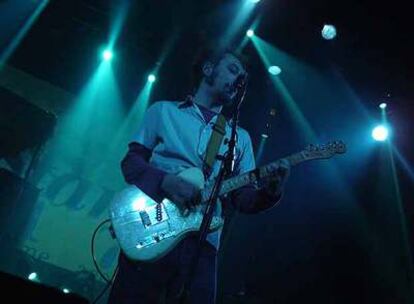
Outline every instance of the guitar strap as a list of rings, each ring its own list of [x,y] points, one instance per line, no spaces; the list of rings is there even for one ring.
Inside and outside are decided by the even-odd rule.
[[[213,166],[218,154],[218,152],[225,134],[225,125],[226,119],[222,113],[220,113],[213,127],[213,129],[206,151],[204,162],[204,166],[203,170],[206,180],[210,176]]]

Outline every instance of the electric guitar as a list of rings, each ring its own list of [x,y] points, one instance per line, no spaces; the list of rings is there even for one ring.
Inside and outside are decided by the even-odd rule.
[[[125,255],[132,260],[141,261],[154,261],[165,255],[181,240],[188,234],[199,230],[203,217],[205,203],[201,203],[190,211],[179,209],[173,202],[166,198],[159,202],[155,201],[137,187],[132,185],[117,194],[111,203],[110,210],[111,230]],[[336,154],[346,153],[346,145],[341,141],[334,141],[322,146],[310,145],[302,151],[283,158],[289,161],[291,167],[306,161],[318,159],[327,159],[332,157]],[[266,177],[270,176],[278,166],[278,160],[269,164],[243,174],[224,180],[218,196],[222,196],[232,191]],[[179,176],[201,189],[202,202],[207,202],[212,190],[213,182],[205,184],[203,173],[199,168],[190,168],[181,172]],[[210,226],[210,232],[215,231],[224,225],[224,219],[219,216],[213,216]]]

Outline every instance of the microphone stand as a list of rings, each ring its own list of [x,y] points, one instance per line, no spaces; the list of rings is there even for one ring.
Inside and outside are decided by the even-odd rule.
[[[218,159],[222,160],[219,172],[217,176],[208,201],[207,200],[202,222],[200,226],[199,238],[196,252],[193,256],[191,261],[189,274],[185,281],[179,296],[180,300],[179,301],[180,304],[185,304],[189,295],[190,284],[193,279],[195,272],[201,253],[202,247],[206,239],[212,219],[218,197],[220,193],[221,187],[225,177],[229,176],[233,172],[234,157],[234,153],[236,142],[236,132],[239,116],[240,106],[245,96],[246,88],[247,75],[242,75],[244,76],[236,80],[237,93],[235,97],[234,108],[231,122],[232,126],[231,136],[228,145],[228,149],[224,156]]]

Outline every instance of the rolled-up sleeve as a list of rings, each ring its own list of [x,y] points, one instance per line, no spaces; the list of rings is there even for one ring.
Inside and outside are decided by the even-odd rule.
[[[132,137],[131,142],[136,142],[144,146],[149,150],[153,150],[160,140],[161,139],[160,134],[161,134],[160,130],[163,106],[163,102],[155,102],[148,108],[144,114],[139,126],[137,130]]]
[[[121,162],[121,168],[124,178],[127,183],[135,185],[155,200],[161,200],[163,197],[163,193],[161,189],[161,184],[166,172],[155,167],[148,163],[153,150],[159,141],[159,131],[161,104],[155,102],[145,113],[138,129],[131,139],[128,145],[128,150]]]
[[[129,148],[127,153],[121,162],[121,168],[124,178],[127,183],[135,185],[147,194],[157,201],[163,199],[163,193],[161,189],[161,184],[164,177],[167,173],[159,169],[152,166],[148,163],[151,153],[151,151],[144,146],[135,142],[129,143]]]

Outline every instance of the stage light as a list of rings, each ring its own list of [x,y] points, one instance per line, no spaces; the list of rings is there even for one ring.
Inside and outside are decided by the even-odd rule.
[[[150,74],[148,77],[148,81],[151,82],[155,82],[156,80],[156,76],[154,74]]]
[[[62,291],[66,294],[70,293],[70,290],[66,288],[63,288]]]
[[[271,66],[268,68],[268,72],[273,75],[279,75],[282,71],[280,67],[276,66]]]
[[[105,50],[102,54],[103,59],[106,61],[110,61],[113,57],[113,53],[109,50]]]
[[[386,103],[381,103],[379,106],[379,108],[384,109],[388,106],[387,105]]]
[[[388,134],[389,134],[388,128],[383,125],[378,125],[373,129],[372,134],[373,139],[377,141],[384,141],[388,138]]]
[[[30,273],[28,276],[28,279],[32,281],[34,281],[38,279],[38,277],[37,273],[33,272],[34,273]]]
[[[249,0],[253,3],[257,3],[261,1],[260,0]]]
[[[322,37],[327,40],[331,40],[335,38],[336,36],[336,29],[333,25],[327,24],[326,23],[323,27],[322,32]]]
[[[249,37],[250,38],[254,36],[254,30],[250,29],[249,30],[248,29],[246,33],[247,37]]]

